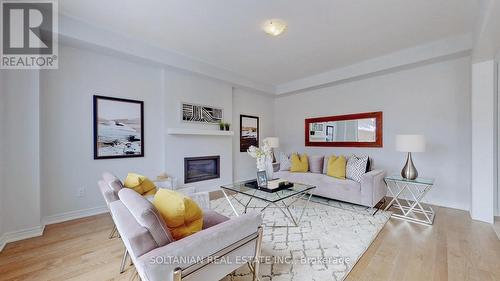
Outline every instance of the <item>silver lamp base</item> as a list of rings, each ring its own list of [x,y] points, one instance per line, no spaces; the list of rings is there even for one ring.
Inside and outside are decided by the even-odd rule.
[[[407,156],[407,160],[405,165],[401,172],[401,176],[406,179],[410,180],[414,180],[418,177],[418,173],[413,163],[412,158],[411,152],[408,152]]]

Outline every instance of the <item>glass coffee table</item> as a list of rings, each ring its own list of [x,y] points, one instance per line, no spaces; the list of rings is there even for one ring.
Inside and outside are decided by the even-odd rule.
[[[312,194],[307,192],[317,187],[294,182],[292,187],[273,192],[244,185],[255,180],[246,181],[221,186],[221,190],[236,216],[240,216],[239,215],[232,201],[236,202],[241,205],[244,209],[243,213],[246,213],[248,209],[258,209],[262,212],[269,208],[278,208],[284,215],[295,227],[299,226],[301,220],[305,210],[311,198]],[[302,199],[306,200],[305,204],[299,216],[294,216],[293,212],[290,209],[297,201]],[[250,204],[254,199],[265,202],[265,206],[262,207],[250,206]],[[290,225],[285,225],[283,226],[272,226],[275,227],[287,227]],[[244,195],[240,198],[237,198],[237,195]]]

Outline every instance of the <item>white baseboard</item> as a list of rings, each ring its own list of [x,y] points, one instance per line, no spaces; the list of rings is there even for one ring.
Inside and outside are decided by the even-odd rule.
[[[17,241],[35,237],[40,236],[42,235],[45,227],[46,226],[42,225],[17,231],[5,233],[0,237],[0,253],[8,242],[9,243]]]
[[[105,213],[110,212],[106,206],[101,206],[92,208],[74,211],[53,215],[42,218],[42,225],[35,227],[12,232],[4,233],[0,238],[0,253],[7,243],[18,241],[43,235],[43,232],[46,225],[54,224],[72,220],[91,216]]]
[[[54,215],[47,216],[42,219],[42,224],[44,225],[48,225],[82,218],[110,212],[106,206],[101,206],[99,207],[95,207],[87,209],[72,211]]]

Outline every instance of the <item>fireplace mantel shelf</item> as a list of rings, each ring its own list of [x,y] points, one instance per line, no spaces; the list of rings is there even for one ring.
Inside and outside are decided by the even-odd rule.
[[[235,132],[231,131],[210,130],[202,129],[197,129],[177,128],[168,128],[167,130],[167,134],[172,135],[196,135],[217,136],[233,136]]]

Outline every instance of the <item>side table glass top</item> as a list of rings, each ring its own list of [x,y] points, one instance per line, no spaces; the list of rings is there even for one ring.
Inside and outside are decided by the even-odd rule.
[[[401,182],[413,183],[418,184],[433,185],[434,181],[434,179],[426,178],[422,178],[418,177],[418,178],[414,180],[410,180],[406,179],[399,175],[393,175],[385,177],[386,180],[389,180]]]
[[[279,201],[307,191],[315,188],[315,186],[307,185],[299,183],[294,183],[294,186],[286,189],[280,190],[276,192],[269,192],[246,186],[245,187],[245,183],[251,182],[256,180],[250,180],[246,181],[230,184],[221,186],[221,188],[243,194],[269,202],[277,202]]]

